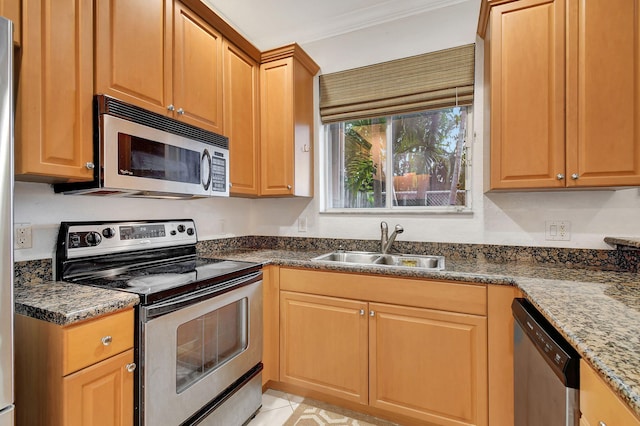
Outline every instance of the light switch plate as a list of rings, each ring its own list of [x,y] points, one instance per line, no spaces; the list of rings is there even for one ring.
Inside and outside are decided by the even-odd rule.
[[[545,221],[545,239],[549,241],[571,241],[571,224],[569,221],[561,220],[554,220],[550,221]]]

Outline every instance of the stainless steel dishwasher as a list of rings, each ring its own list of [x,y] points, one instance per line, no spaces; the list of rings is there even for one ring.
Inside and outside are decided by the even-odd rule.
[[[550,323],[525,299],[515,299],[512,304],[512,311],[515,319],[514,332],[514,426],[564,425],[569,426],[578,426],[580,417],[579,408],[579,355]]]

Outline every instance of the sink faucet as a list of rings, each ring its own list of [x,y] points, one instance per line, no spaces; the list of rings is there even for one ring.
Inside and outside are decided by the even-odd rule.
[[[404,231],[403,227],[400,225],[396,225],[394,230],[390,238],[388,235],[388,225],[385,221],[381,221],[381,251],[383,254],[387,254],[395,240],[396,236]]]

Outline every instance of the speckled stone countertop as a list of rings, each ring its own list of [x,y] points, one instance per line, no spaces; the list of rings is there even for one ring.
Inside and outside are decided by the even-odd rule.
[[[69,325],[80,321],[89,319],[137,305],[140,301],[137,295],[124,292],[103,289],[63,282],[34,280],[30,282],[16,283],[14,290],[14,304],[16,313],[28,316],[61,325]]]
[[[357,273],[380,274],[410,277],[508,285],[514,285],[520,288],[525,295],[564,336],[581,355],[628,405],[640,418],[640,274],[636,273],[567,268],[562,265],[546,266],[524,263],[489,263],[478,259],[447,261],[445,271],[431,272],[412,269],[390,269],[382,266],[378,267],[336,264],[311,261],[313,257],[326,253],[325,251],[273,250],[265,249],[238,249],[204,254],[214,257],[259,262],[265,264]]]

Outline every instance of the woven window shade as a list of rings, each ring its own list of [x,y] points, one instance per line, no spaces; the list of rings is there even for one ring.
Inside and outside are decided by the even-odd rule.
[[[323,123],[391,115],[424,110],[445,108],[457,105],[470,105],[473,101],[474,77],[474,58],[475,44],[463,46],[363,67],[320,76],[320,115]]]

